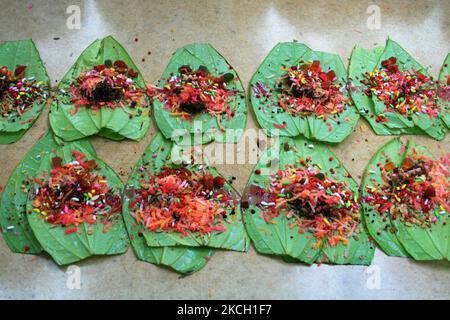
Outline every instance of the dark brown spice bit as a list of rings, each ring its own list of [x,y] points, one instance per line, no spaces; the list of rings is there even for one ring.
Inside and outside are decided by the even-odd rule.
[[[53,157],[51,161],[52,161],[52,166],[55,168],[61,167],[62,163],[62,158],[58,157]]]

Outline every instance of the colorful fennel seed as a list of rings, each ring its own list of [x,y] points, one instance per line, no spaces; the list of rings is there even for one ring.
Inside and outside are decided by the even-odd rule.
[[[41,154],[39,167],[33,177],[26,204],[27,219],[33,233],[41,246],[54,260],[59,265],[64,265],[83,260],[94,255],[111,255],[125,253],[128,247],[128,238],[121,214],[121,192],[123,185],[117,174],[102,161],[96,157],[95,152],[87,139],[58,145],[54,148],[47,146],[49,152]]]
[[[189,274],[198,271],[204,267],[214,253],[213,249],[205,247],[181,246],[163,246],[155,247],[148,246],[144,235],[149,231],[142,224],[137,222],[135,213],[136,207],[136,189],[145,189],[141,187],[141,182],[150,179],[152,176],[147,173],[151,170],[160,171],[160,166],[166,166],[167,157],[171,154],[172,145],[170,141],[164,139],[161,134],[157,134],[145,151],[143,155],[135,166],[130,176],[124,193],[123,204],[123,214],[132,247],[137,258],[143,261],[158,265],[167,266],[180,273],[185,274]],[[150,202],[144,201],[148,204]]]
[[[33,78],[26,78],[26,66],[18,66],[13,72],[5,66],[0,68],[0,116],[6,118],[13,117],[17,117],[20,119],[24,113],[32,109],[34,103],[43,103],[46,97],[44,90],[45,83],[42,81],[37,81]]]
[[[178,74],[173,75],[165,82],[163,87],[148,86],[148,92],[149,96],[159,99],[160,102],[164,103],[165,109],[170,111],[171,116],[178,116],[185,120],[192,121],[197,114],[202,113],[206,113],[217,119],[217,124],[221,131],[225,131],[221,120],[224,115],[229,122],[235,115],[236,108],[231,106],[229,102],[230,97],[235,96],[239,92],[227,88],[227,84],[235,79],[233,73],[227,73],[219,77],[213,76],[205,66],[201,66],[195,71],[188,65],[179,67]]]
[[[0,144],[9,144],[18,141],[34,123],[38,118],[47,102],[47,98],[50,85],[50,81],[38,51],[35,46],[32,40],[19,40],[17,41],[7,41],[0,44]]]
[[[432,77],[427,76],[413,68],[402,72],[397,64],[397,58],[392,57],[381,62],[381,68],[364,74],[364,79],[360,81],[366,86],[365,94],[370,97],[374,96],[385,104],[385,112],[378,115],[376,122],[389,122],[383,113],[390,112],[397,112],[405,117],[409,117],[413,114],[422,113],[428,115],[430,119],[437,118],[441,112],[440,108],[437,104],[436,84]]]
[[[144,99],[144,92],[136,86],[133,79],[138,76],[138,72],[128,68],[125,62],[118,60],[113,63],[107,59],[104,64],[95,66],[90,70],[84,71],[71,83],[70,90],[71,102],[76,108],[70,111],[72,115],[77,114],[80,105],[91,109],[97,111],[101,108],[121,108],[127,113],[126,107],[134,107],[137,105],[146,106],[146,102]],[[129,113],[131,119],[134,115]]]
[[[178,48],[171,58],[159,81],[157,86],[148,86],[148,93],[152,98],[155,118],[157,126],[166,139],[170,139],[180,145],[193,145],[206,144],[212,141],[224,143],[237,143],[240,139],[247,123],[247,109],[245,95],[245,91],[237,73],[221,54],[216,51],[209,43],[195,43]]]
[[[303,44],[295,42],[278,43],[265,59],[251,79],[251,102],[257,121],[268,135],[294,137],[301,135],[311,140],[333,143],[341,142],[352,133],[359,119],[359,115],[350,100],[346,82],[346,69],[338,55],[324,52],[314,51]]]
[[[450,155],[446,156],[439,161],[433,160],[424,147],[417,146],[411,141],[405,144],[398,138],[390,141],[377,152],[370,162],[362,181],[361,189],[365,223],[369,232],[385,253],[391,256],[410,257],[416,260],[441,260],[450,258],[450,248],[448,240],[450,232],[449,218],[450,200]]]
[[[437,140],[442,140],[445,136],[447,129],[441,120],[443,116],[443,109],[438,100],[437,84],[430,75],[425,67],[421,65],[395,41],[388,39],[385,47],[377,47],[371,50],[357,47],[354,48],[349,62],[348,77],[351,89],[350,93],[356,107],[360,113],[369,123],[376,134],[383,135],[416,134],[426,134]]]
[[[336,74],[332,69],[327,72],[323,72],[320,61],[316,60],[311,62],[300,61],[298,65],[287,68],[283,68],[285,74],[278,78],[278,91],[281,91],[278,101],[278,105],[286,112],[294,116],[305,116],[314,115],[325,122],[330,114],[341,114],[345,109],[350,99],[344,94],[345,86],[337,82]],[[268,93],[264,96],[270,96]]]
[[[358,203],[358,185],[331,151],[324,144],[316,144],[301,137],[291,138],[281,137],[279,145],[277,143],[261,157],[250,178],[241,203],[246,229],[258,253],[278,255],[290,262],[368,265],[373,258],[374,248],[364,227]]]
[[[226,231],[223,222],[229,212],[234,215],[238,201],[223,188],[225,181],[221,176],[213,176],[203,167],[196,167],[191,170],[185,167],[174,168],[164,167],[158,172],[151,175],[149,179],[141,180],[141,188],[136,190],[136,200],[130,204],[137,223],[143,225],[148,231],[167,231],[176,232],[186,236],[190,232],[208,234],[215,231],[220,232]]]
[[[429,228],[432,224],[439,223],[438,219],[432,212],[438,209],[440,216],[450,212],[450,155],[441,159],[440,161],[436,161],[423,155],[420,155],[413,149],[411,154],[404,158],[401,166],[397,166],[387,158],[385,164],[380,164],[381,175],[383,182],[379,183],[373,179],[371,186],[366,186],[367,190],[367,195],[364,200],[368,205],[373,206],[376,211],[382,216],[384,220],[390,219],[395,220],[398,218],[401,222],[410,225],[414,225],[425,228]]]
[[[65,232],[67,234],[77,232],[81,223],[94,224],[101,223],[105,233],[111,221],[110,219],[113,215],[120,214],[121,210],[121,200],[120,195],[114,194],[111,188],[109,187],[105,176],[100,175],[94,171],[97,167],[96,160],[86,160],[86,155],[76,151],[72,151],[72,155],[76,160],[70,163],[62,164],[62,158],[58,157],[52,158],[52,169],[49,174],[51,175],[46,183],[36,177],[35,180],[38,184],[35,193],[35,197],[33,203],[33,212],[37,214],[48,223],[55,225],[61,225],[67,228]]]
[[[317,169],[309,169],[305,161],[305,167],[296,167],[289,165],[271,176],[271,183],[267,192],[266,200],[259,203],[265,219],[267,223],[271,223],[275,217],[281,214],[286,216],[290,227],[297,228],[299,233],[311,232],[318,242],[314,245],[318,248],[322,246],[335,246],[341,241],[346,245],[350,237],[354,235],[359,223],[359,207],[356,195],[349,189],[346,181],[340,182],[333,180],[326,174]]]
[[[88,136],[97,135],[119,141],[125,139],[139,141],[144,137],[150,127],[151,111],[145,91],[145,82],[137,67],[122,45],[109,35],[108,37],[96,40],[86,48],[59,83],[59,93],[53,101],[49,114],[49,119],[51,127],[56,136],[65,141],[74,141]]]
[[[191,252],[193,258],[202,250],[206,255],[211,255],[203,249],[210,248],[218,248],[239,251],[248,251],[249,241],[242,220],[238,193],[217,171],[214,167],[208,166],[206,157],[196,148],[180,146],[158,134],[151,142],[137,166],[125,190],[123,210],[129,233],[133,233],[136,229],[140,230],[143,237],[133,243],[136,253],[144,260],[154,263],[155,259],[147,259],[149,253],[155,248],[174,247],[183,246],[196,250]],[[186,254],[186,261],[190,260],[187,251],[181,255]],[[146,241],[141,243],[142,238]],[[144,251],[145,246],[149,249]]]
[[[4,240],[11,250],[16,253],[39,254],[42,250],[41,246],[35,236],[28,222],[26,207],[28,197],[28,193],[33,181],[30,177],[35,177],[36,173],[40,166],[42,158],[52,153],[53,150],[60,147],[55,140],[53,134],[48,130],[27,153],[16,167],[7,182],[1,195],[0,204],[0,228],[7,231],[3,233]],[[79,141],[79,144],[88,148],[91,147],[88,141]]]

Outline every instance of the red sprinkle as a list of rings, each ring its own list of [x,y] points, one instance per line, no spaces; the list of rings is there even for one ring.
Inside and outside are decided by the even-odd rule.
[[[73,233],[75,233],[77,230],[77,228],[68,228],[67,230],[66,228],[65,234],[67,235]]]
[[[273,123],[275,124],[273,124],[275,128],[282,129],[286,128],[287,127],[287,123],[279,124]]]

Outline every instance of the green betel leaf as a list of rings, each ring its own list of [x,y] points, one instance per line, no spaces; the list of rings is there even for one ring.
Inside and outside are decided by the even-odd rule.
[[[240,212],[239,205],[235,209],[231,208],[226,208],[227,216],[223,221],[224,231],[212,231],[205,234],[195,233],[187,230],[185,236],[181,233],[173,231],[156,231],[152,232],[141,226],[143,230],[143,235],[149,247],[183,246],[188,247],[207,247],[234,250],[237,251],[248,251],[249,240],[245,232]],[[160,172],[161,168],[166,167],[178,167],[184,161],[189,160],[191,156],[185,157],[185,153],[190,151],[182,148],[164,138],[162,135],[158,134],[152,141],[144,153],[128,183],[127,189],[125,191],[124,210],[125,214],[131,214],[130,203],[136,200],[136,189],[141,188],[141,180],[149,177],[149,173],[154,174]],[[219,173],[213,167],[205,167],[206,164],[187,164],[187,162],[185,167],[193,172],[199,171],[201,167],[214,177],[220,177]],[[238,199],[238,194],[226,181],[221,189],[232,195],[234,199]],[[202,156],[196,156],[198,161],[206,161]]]
[[[283,212],[271,220],[267,221],[263,213],[263,205],[269,205],[268,201],[272,201],[268,195],[267,191],[270,185],[271,174],[284,169],[288,165],[295,165],[310,157],[310,168],[319,168],[322,173],[332,176],[335,181],[346,181],[353,195],[357,197],[358,193],[357,183],[350,177],[347,171],[335,156],[326,146],[319,143],[315,144],[301,137],[291,138],[281,137],[278,145],[277,143],[263,155],[256,166],[249,180],[242,203],[244,221],[247,231],[255,246],[257,251],[264,254],[280,255],[285,260],[289,262],[299,261],[309,264],[320,262],[334,264],[344,264],[367,265],[373,260],[374,248],[360,219],[354,232],[350,236],[346,245],[339,241],[337,245],[331,246],[326,243],[328,239],[317,239],[312,232],[304,228],[300,230],[298,226],[293,225],[294,219],[287,217]]]
[[[411,139],[408,143],[404,143],[397,138],[390,141],[377,152],[370,161],[363,178],[361,188],[365,223],[370,234],[388,256],[410,257],[416,260],[440,260],[449,258],[450,238],[449,214],[440,205],[431,211],[431,221],[430,225],[421,225],[403,220],[400,216],[394,217],[388,213],[381,214],[377,208],[369,200],[373,193],[378,191],[383,184],[382,171],[383,167],[392,164],[401,168],[408,157],[416,153],[420,156],[432,157],[424,147],[415,146]],[[416,179],[421,179],[418,174]]]
[[[263,98],[263,91],[268,92],[276,85],[276,81],[283,73],[281,69],[283,65],[288,66],[297,63],[305,53],[311,51],[307,46],[301,43],[293,42],[288,42],[284,43],[278,43],[270,52],[251,79],[250,88],[251,86],[250,98],[254,113],[259,124],[266,132],[270,136],[274,135],[279,129],[280,135],[287,136],[296,136],[301,133],[293,118],[285,113],[272,112],[272,106]],[[286,124],[285,128],[276,128],[273,124]]]
[[[420,72],[425,76],[429,76],[427,69],[422,66],[398,44],[394,40],[388,39],[385,47],[378,47],[371,50],[355,47],[350,58],[348,74],[351,85],[351,95],[354,102],[359,111],[371,125],[376,134],[381,135],[414,134],[427,134],[437,140],[441,140],[445,135],[446,131],[439,117],[430,118],[430,116],[422,112],[415,112],[408,116],[403,115],[395,110],[388,111],[383,101],[379,100],[376,95],[369,97],[364,92],[368,87],[362,83],[364,73],[380,69],[382,62],[392,57],[397,58],[396,62],[400,71],[407,72],[414,70]]]
[[[143,98],[144,102],[133,107],[103,107],[98,110],[94,110],[81,105],[76,113],[72,114],[76,108],[71,101],[70,87],[72,82],[83,72],[91,69],[96,66],[105,64],[108,60],[113,62],[119,60],[125,62],[128,67],[138,73],[137,77],[133,79],[138,89],[145,90],[145,82],[140,72],[124,48],[113,37],[109,36],[108,37],[94,41],[81,55],[76,62],[60,82],[59,88],[61,92],[52,104],[50,112],[50,125],[57,136],[67,141],[73,141],[85,137],[93,135],[99,135],[114,140],[121,140],[125,138],[133,140],[139,140],[143,138],[148,130],[150,121],[150,111],[147,99]]]
[[[342,142],[353,130],[359,118],[359,114],[351,104],[347,104],[343,112],[338,114],[328,116],[326,121],[314,114],[308,115],[294,116],[280,107],[279,102],[279,89],[277,80],[287,72],[281,68],[298,65],[300,60],[307,62],[318,60],[324,72],[333,70],[337,77],[336,82],[345,85],[347,77],[345,68],[339,56],[335,54],[313,51],[303,44],[295,42],[278,43],[265,59],[254,75],[251,81],[251,102],[257,121],[269,136],[277,134],[290,137],[302,135],[309,139],[334,143]]]
[[[437,140],[441,140],[445,137],[446,131],[439,117],[431,119],[428,115],[421,112],[412,114],[412,120],[410,120],[396,112],[384,112],[386,108],[384,104],[374,97],[373,100],[376,101],[375,106],[375,110],[377,114],[384,113],[389,121],[385,124],[389,127],[395,128],[399,127],[404,129],[416,127]],[[381,68],[381,62],[392,57],[396,57],[401,71],[413,70],[419,71],[424,75],[429,76],[427,69],[421,65],[407,52],[398,44],[394,40],[388,39],[385,49],[379,60],[377,67]]]
[[[5,241],[13,252],[36,254],[41,252],[42,248],[33,233],[28,222],[26,212],[26,204],[28,195],[28,191],[31,187],[31,178],[35,176],[41,164],[42,159],[60,147],[60,143],[56,141],[54,136],[51,131],[47,131],[38,141],[25,156],[23,160],[19,163],[8,180],[3,192],[0,204],[0,223]],[[95,155],[95,151],[88,141],[79,141],[80,145],[89,150],[91,154]]]
[[[5,241],[13,252],[22,253],[29,253],[33,254],[40,253],[42,249],[29,226],[26,216],[26,204],[28,192],[30,185],[28,178],[34,176],[40,165],[42,157],[52,152],[57,145],[52,136],[51,132],[47,131],[45,135],[40,139],[26,155],[24,159],[17,166],[8,180],[3,192],[0,204],[0,223]]]
[[[128,237],[121,213],[112,214],[108,219],[108,225],[105,225],[104,221],[99,221],[93,225],[83,221],[73,232],[67,232],[72,227],[64,227],[60,225],[54,225],[45,220],[42,215],[35,212],[33,203],[35,195],[35,191],[38,186],[37,182],[30,190],[26,204],[27,212],[32,212],[27,215],[28,221],[35,236],[44,250],[49,253],[58,265],[64,265],[80,261],[88,257],[95,255],[109,255],[120,254],[126,252],[128,247]],[[42,156],[41,162],[35,176],[39,179],[45,180],[48,176],[53,167],[52,163],[52,159],[56,157],[60,157],[63,164],[70,163],[76,159],[71,151],[76,151],[86,155],[86,160],[95,160],[97,167],[93,170],[98,174],[104,176],[113,194],[121,194],[123,185],[116,173],[103,162],[97,158],[90,145],[89,141],[85,140],[67,143],[60,147]]]
[[[166,108],[166,100],[155,98],[153,101],[155,119],[158,126],[165,138],[170,139],[181,145],[190,144],[205,144],[212,141],[228,143],[236,143],[241,137],[246,126],[247,118],[247,110],[244,89],[237,73],[225,59],[209,44],[191,44],[180,48],[175,52],[163,74],[158,83],[162,88],[170,77],[180,75],[179,67],[188,66],[193,70],[197,70],[200,68],[206,68],[212,76],[217,77],[223,76],[227,82],[227,89],[236,92],[229,97],[226,104],[234,115],[230,117],[225,114],[220,116],[220,127],[217,118],[206,112],[201,112],[196,114],[190,119],[183,119],[182,117],[173,115],[170,110]],[[224,131],[221,130],[221,125]]]
[[[189,274],[201,270],[206,264],[210,257],[214,254],[214,250],[207,248],[195,248],[179,246],[169,247],[149,247],[144,237],[144,227],[136,222],[136,219],[132,216],[130,208],[130,202],[134,196],[134,187],[138,186],[142,173],[140,169],[147,163],[152,154],[161,152],[162,147],[170,149],[171,144],[159,134],[152,140],[152,141],[132,171],[125,189],[123,200],[123,212],[125,223],[133,249],[138,259],[154,264],[166,266],[171,268],[178,272],[185,274]],[[152,158],[159,167],[164,164],[165,157]]]
[[[399,134],[401,130],[389,129],[382,123],[376,121],[374,106],[374,102],[364,93],[365,85],[360,82],[363,78],[364,73],[373,71],[385,47],[377,47],[371,50],[368,50],[355,46],[352,52],[349,63],[348,72],[349,79],[348,80],[351,85],[350,93],[355,106],[363,117],[367,120],[377,135],[384,135]]]
[[[0,68],[4,66],[8,68],[13,74],[17,67],[26,66],[23,77],[27,78],[26,82],[36,81],[43,93],[32,102],[30,109],[20,115],[15,111],[6,116],[0,115],[0,144],[8,144],[18,141],[33,124],[37,119],[46,103],[50,81],[43,63],[33,41],[31,40],[21,40],[17,41],[10,41],[0,44]],[[0,104],[5,97],[0,96]]]
[[[438,100],[441,106],[441,117],[442,121],[446,124],[447,128],[450,128],[450,87],[449,83],[450,75],[450,54],[448,54],[444,62],[439,75],[439,89],[438,94],[439,100]]]
[[[381,247],[384,252],[390,256],[403,257],[409,257],[409,255],[406,251],[403,246],[397,238],[395,229],[392,224],[392,220],[388,219],[384,220],[376,211],[363,201],[362,207],[364,212],[363,216],[367,230],[371,236],[377,243]],[[401,163],[403,156],[398,154],[402,148],[402,142],[397,138],[390,141],[377,152],[370,161],[367,167],[361,183],[361,194],[363,198],[367,196],[369,190],[374,187],[371,181],[373,179],[382,184],[382,179],[379,173],[381,172],[377,165],[379,163],[388,155],[400,163]]]

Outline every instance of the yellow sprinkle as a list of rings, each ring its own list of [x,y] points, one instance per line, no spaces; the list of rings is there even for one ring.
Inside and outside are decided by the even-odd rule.
[[[41,211],[37,208],[35,208],[34,207],[33,212],[39,213]]]
[[[325,218],[322,220],[324,221],[326,225],[331,226],[331,223]]]

